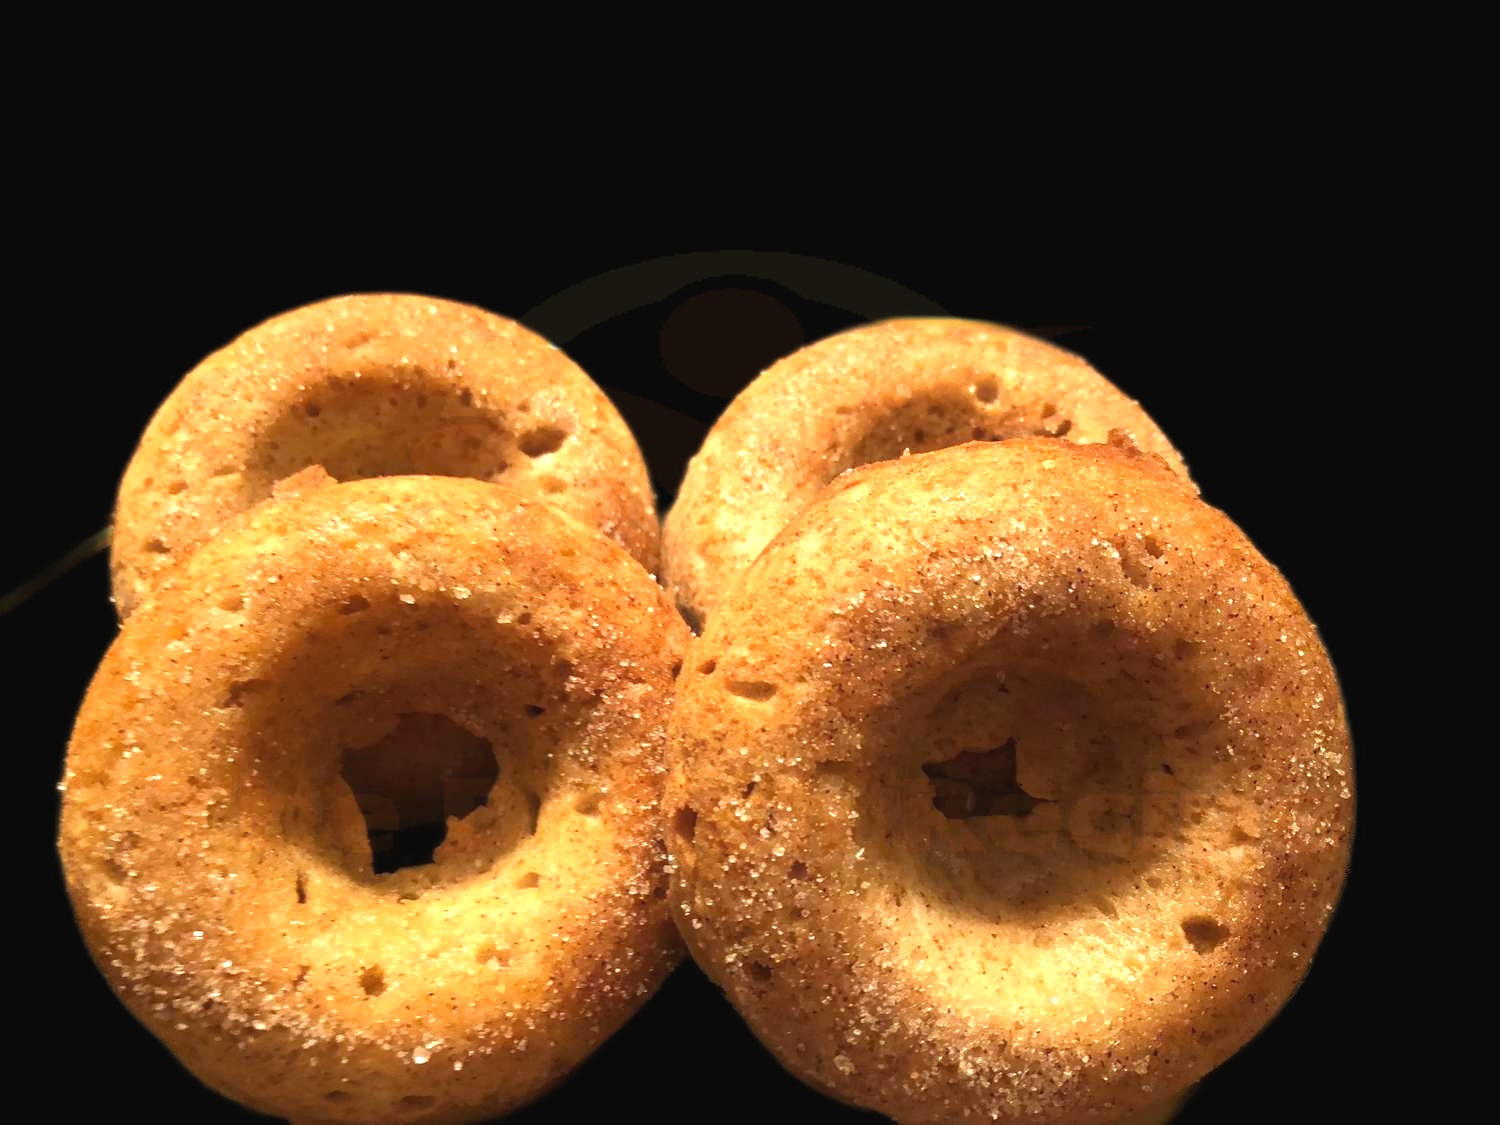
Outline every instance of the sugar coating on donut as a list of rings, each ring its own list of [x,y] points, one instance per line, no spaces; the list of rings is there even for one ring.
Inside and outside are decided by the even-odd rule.
[[[1124,446],[1021,439],[917,455],[847,473],[774,539],[690,650],[669,729],[666,803],[674,917],[696,958],[786,1066],[822,1091],[904,1121],[1110,1122],[1172,1096],[1228,1057],[1277,1011],[1306,970],[1342,888],[1352,821],[1352,758],[1338,685],[1317,633],[1281,576],[1228,521],[1159,460]]]
[[[314,472],[277,498],[243,515],[164,579],[112,644],[84,700],[68,753],[59,844],[74,910],[98,965],[133,1012],[203,1081],[250,1107],[301,1121],[452,1122],[486,1119],[532,1098],[560,1079],[643,1003],[680,957],[681,945],[667,918],[659,813],[664,725],[688,632],[652,577],[613,543],[538,500],[504,486],[454,478],[383,478],[320,486]],[[428,862],[379,871],[381,839],[407,822],[437,821],[440,838]]]
[[[271,496],[274,483],[316,463],[338,481],[412,473],[502,481],[533,493],[609,536],[652,571],[657,565],[659,527],[645,463],[626,424],[600,388],[565,353],[514,321],[468,305],[412,294],[363,294],[330,299],[282,314],[248,331],[189,372],[152,418],[123,476],[116,507],[111,561],[114,597],[121,617],[126,617],[165,571],[215,533],[232,516]]]
[[[1113,430],[1128,434],[1141,449],[1159,455],[1185,477],[1182,460],[1166,437],[1140,407],[1077,355],[1009,328],[983,322],[936,318],[892,320],[856,328],[810,344],[768,368],[729,405],[691,462],[663,529],[663,574],[689,619],[701,622],[765,545],[823,486],[851,467],[976,440],[994,441],[1023,436],[1052,436],[1082,443],[1105,443]]]

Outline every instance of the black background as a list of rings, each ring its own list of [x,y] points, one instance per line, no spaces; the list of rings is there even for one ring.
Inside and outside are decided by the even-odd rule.
[[[870,234],[844,239],[668,240],[618,217],[606,237],[573,228],[490,234],[458,222],[334,243],[314,230],[280,238],[272,226],[175,224],[169,241],[152,225],[111,213],[60,242],[39,273],[36,300],[12,309],[14,331],[27,345],[11,357],[2,470],[12,482],[0,579],[3,594],[107,524],[117,480],[150,413],[186,370],[239,332],[284,309],[341,292],[402,289],[469,301],[525,321],[561,343],[615,398],[643,445],[664,511],[687,459],[728,398],[766,363],[799,344],[873,317],[941,310],[1037,330],[1080,353],[1148,409],[1181,450],[1207,501],[1226,510],[1289,579],[1323,634],[1342,679],[1359,755],[1362,817],[1390,783],[1376,680],[1381,626],[1370,610],[1368,520],[1383,500],[1369,469],[1380,440],[1359,375],[1343,357],[1343,326],[1245,281],[1231,263],[1189,267],[1168,286],[1112,271],[1106,287],[1082,258],[1034,270],[1007,239],[943,235],[897,248]],[[86,561],[0,620],[12,743],[13,798],[22,805],[24,863],[44,876],[24,907],[32,953],[16,970],[46,985],[28,1020],[42,1043],[88,1061],[87,1079],[67,1078],[71,1116],[83,1119],[239,1120],[251,1117],[201,1087],[125,1012],[91,964],[74,928],[53,853],[58,777],[74,711],[116,628],[102,554]],[[711,1116],[726,1121],[873,1119],[816,1096],[778,1068],[703,976],[689,965],[564,1085],[513,1120],[558,1121],[603,1111],[685,1123],[709,1116],[701,1100],[673,1095],[687,1086],[721,1092]],[[1180,1120],[1185,1123],[1347,1117],[1375,1101],[1366,1061],[1375,1041],[1366,937],[1378,926],[1368,841],[1362,831],[1345,899],[1305,985],[1261,1037],[1209,1078]],[[779,252],[850,269],[833,285],[805,261],[706,254],[723,248]],[[681,279],[634,310],[618,294],[645,291],[664,274],[658,260],[684,254],[665,271]],[[560,305],[556,296],[622,268],[624,285],[584,287]]]

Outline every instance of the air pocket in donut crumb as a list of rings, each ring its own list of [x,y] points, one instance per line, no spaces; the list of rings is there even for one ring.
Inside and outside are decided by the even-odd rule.
[[[1229,936],[1229,929],[1211,917],[1199,915],[1184,918],[1181,924],[1184,935],[1197,953],[1203,955],[1212,952]]]
[[[733,694],[744,699],[761,702],[771,699],[778,691],[777,685],[771,682],[761,681],[729,680],[726,688]]]
[[[269,688],[271,684],[269,680],[252,678],[231,683],[221,704],[222,708],[240,708],[244,706],[246,699],[252,695],[262,692]]]
[[[369,996],[378,996],[387,989],[383,970],[379,965],[363,968],[360,978],[360,985],[365,994]]]
[[[598,816],[603,795],[597,791],[589,791],[579,796],[574,806],[575,810],[581,814],[588,816]]]
[[[521,451],[529,457],[535,458],[556,452],[568,436],[567,432],[556,427],[542,426],[529,431],[521,437],[518,443]]]
[[[369,601],[358,593],[346,599],[338,606],[339,615],[351,615],[365,611],[370,607]]]

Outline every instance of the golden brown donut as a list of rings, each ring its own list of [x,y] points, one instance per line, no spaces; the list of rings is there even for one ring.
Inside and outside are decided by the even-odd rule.
[[[965,442],[1040,435],[1098,444],[1118,429],[1186,475],[1180,456],[1144,411],[1078,356],[1008,328],[982,322],[948,319],[903,319],[862,326],[813,343],[768,368],[728,406],[689,465],[677,499],[663,526],[663,573],[670,591],[691,621],[702,622],[764,546],[826,484],[851,467]]]
[[[687,631],[651,576],[617,546],[543,503],[504,486],[456,478],[394,477],[315,487],[251,511],[179,566],[125,624],[89,688],[68,750],[59,846],[76,915],[97,963],[133,1013],[205,1083],[252,1108],[306,1122],[465,1122],[491,1117],[536,1096],[580,1061],[635,1011],[679,959],[681,946],[666,916],[658,808],[665,720]],[[376,875],[369,831],[449,814],[433,863]]]
[[[1158,459],[1123,447],[1020,439],[962,446],[867,467],[843,476],[772,541],[690,650],[669,729],[666,809],[675,872],[668,897],[691,952],[785,1066],[818,1089],[903,1122],[1110,1122],[1172,1096],[1229,1056],[1281,1007],[1306,970],[1341,892],[1353,814],[1350,745],[1338,685],[1319,637],[1284,580],[1234,525]]]
[[[559,349],[513,321],[471,306],[415,294],[365,294],[330,299],[277,316],[247,332],[191,370],[153,416],[122,479],[116,508],[111,558],[114,599],[123,620],[169,567],[212,536],[229,518],[268,497],[275,482],[316,463],[338,480],[418,473],[502,481],[544,497],[577,519],[606,533],[652,571],[658,562],[658,525],[647,470],[629,429],[599,387]]]

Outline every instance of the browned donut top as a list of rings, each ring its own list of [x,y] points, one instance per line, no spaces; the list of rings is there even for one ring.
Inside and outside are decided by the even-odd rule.
[[[680,956],[666,917],[658,813],[664,723],[687,630],[648,573],[612,543],[532,497],[471,479],[409,477],[307,487],[248,512],[169,575],[125,625],[89,688],[69,748],[59,846],[74,907],[96,961],[134,1013],[207,1083],[255,1108],[305,1121],[471,1121],[498,1114],[554,1083],[636,1009]],[[371,841],[409,816],[446,826],[431,863],[377,875]]]
[[[1306,969],[1342,887],[1352,820],[1351,753],[1338,685],[1316,632],[1281,576],[1227,519],[1155,458],[1121,448],[1022,438],[913,456],[846,474],[773,540],[691,649],[669,729],[667,794],[674,916],[696,957],[785,1064],[816,1087],[905,1121],[1107,1122],[1167,1097],[1228,1057],[1280,1007]]]
[[[680,605],[703,620],[760,550],[823,486],[850,467],[970,441],[1041,435],[1099,444],[1117,429],[1185,474],[1179,454],[1143,410],[1078,356],[1016,331],[989,323],[948,319],[904,319],[863,326],[811,344],[767,369],[730,404],[689,466],[677,500],[663,527],[664,574]]]
[[[114,596],[123,619],[169,567],[215,533],[229,518],[269,496],[274,482],[316,463],[340,480],[416,473],[498,480],[544,497],[572,516],[612,537],[650,570],[657,564],[658,526],[646,467],[627,426],[600,388],[561,351],[517,323],[475,307],[429,297],[399,294],[367,294],[330,299],[283,314],[250,330],[192,370],[157,411],[124,475],[116,507],[112,561]]]

